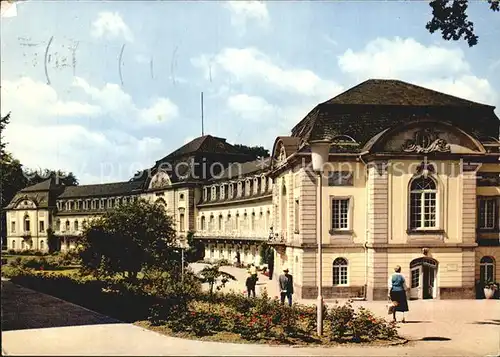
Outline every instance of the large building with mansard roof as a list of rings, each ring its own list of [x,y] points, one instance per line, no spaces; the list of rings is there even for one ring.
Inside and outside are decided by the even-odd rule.
[[[190,231],[205,244],[205,259],[260,263],[259,248],[265,241],[274,248],[274,273],[278,274],[286,266],[294,276],[296,296],[316,299],[320,273],[324,298],[360,297],[372,300],[387,299],[387,280],[396,265],[400,265],[408,281],[410,297],[416,299],[474,298],[478,283],[500,280],[500,206],[499,119],[494,112],[494,107],[469,101],[396,80],[368,80],[313,108],[291,131],[290,135],[277,137],[269,159],[255,161],[222,139],[208,135],[196,139],[157,162],[151,170],[128,182],[62,187],[50,180],[22,190],[7,207],[8,249],[47,249],[46,229],[51,226],[60,240],[62,250],[73,247],[83,225],[93,217],[124,202],[142,197],[163,202],[168,213],[173,217],[180,238]],[[319,172],[311,162],[313,156],[325,159]]]

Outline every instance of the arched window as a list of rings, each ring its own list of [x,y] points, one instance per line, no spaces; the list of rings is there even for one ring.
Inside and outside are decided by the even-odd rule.
[[[74,230],[77,231],[78,231],[79,227],[79,224],[77,220],[75,220],[74,223]]]
[[[16,243],[14,239],[13,241],[12,239],[11,248],[14,249],[16,248],[16,244],[14,243]]]
[[[82,229],[85,229],[86,225],[87,225],[87,221],[85,220],[83,220],[82,225]]]
[[[480,261],[480,281],[483,283],[494,282],[495,280],[495,262],[493,257],[489,256],[484,256]]]
[[[437,227],[437,188],[436,183],[432,178],[421,176],[412,181],[410,187],[410,229],[420,229],[433,228]]]
[[[65,224],[65,230],[68,231],[70,230],[70,223],[68,219]]]
[[[223,217],[221,213],[218,218],[218,230],[221,231],[222,229],[222,227]]]
[[[60,219],[57,219],[56,222],[56,231],[60,231],[61,227],[61,223]]]
[[[44,242],[42,239],[40,242],[40,250],[44,250],[45,249]]]
[[[333,263],[333,285],[347,285],[348,281],[348,263],[346,259],[342,258],[336,258]]]
[[[28,215],[29,214],[25,214],[24,219],[24,231],[26,232],[30,232],[30,219]]]
[[[205,230],[206,228],[206,221],[205,216],[202,216],[201,219],[201,230]]]

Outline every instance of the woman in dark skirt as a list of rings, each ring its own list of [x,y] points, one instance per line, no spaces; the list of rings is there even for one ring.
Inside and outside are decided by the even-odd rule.
[[[401,273],[401,267],[396,265],[395,269],[395,273],[391,277],[389,282],[390,288],[390,299],[392,302],[394,307],[393,310],[393,320],[396,321],[396,312],[399,311],[403,313],[403,317],[402,322],[405,322],[404,312],[409,311],[408,306],[406,295],[406,282],[404,277]]]

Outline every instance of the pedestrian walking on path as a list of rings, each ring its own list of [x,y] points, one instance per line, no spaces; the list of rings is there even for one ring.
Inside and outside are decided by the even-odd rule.
[[[392,303],[391,310],[393,316],[393,320],[396,321],[396,312],[399,311],[403,313],[402,323],[406,322],[404,313],[409,311],[407,299],[406,294],[406,289],[407,289],[405,277],[401,273],[401,267],[396,265],[395,269],[395,273],[390,277],[389,282],[389,289],[390,287],[389,297]]]
[[[293,279],[292,275],[289,274],[289,272],[288,268],[284,268],[283,270],[284,274],[280,275],[278,280],[279,282],[280,296],[281,300],[281,304],[285,304],[284,303],[286,297],[290,306],[292,306],[292,296],[294,292],[293,287]]]
[[[246,281],[246,285],[248,297],[250,297],[252,294],[254,298],[256,295],[255,289],[257,281],[256,277],[257,276],[250,273],[249,273],[247,278]]]

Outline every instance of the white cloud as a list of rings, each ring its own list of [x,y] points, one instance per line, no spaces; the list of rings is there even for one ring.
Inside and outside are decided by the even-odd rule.
[[[403,39],[396,37],[392,39],[378,38],[368,43],[363,50],[356,51],[349,49],[338,58],[338,65],[343,72],[348,74],[358,81],[374,78],[398,79],[463,98],[488,104],[495,105],[499,97],[487,79],[475,77],[462,49],[454,47],[442,47],[434,45],[426,46],[411,38]]]
[[[267,26],[270,20],[268,11],[266,5],[264,1],[243,1],[227,1],[225,5],[231,12],[231,24],[241,29],[245,28],[248,22],[254,22],[261,26]]]
[[[79,125],[56,125],[40,126],[21,123],[13,120],[6,128],[6,139],[8,143],[8,149],[26,167],[33,169],[60,169],[67,172],[72,171],[83,184],[110,182],[130,179],[138,169],[143,169],[153,163],[155,158],[163,154],[164,145],[160,139],[151,137],[137,138],[122,132],[114,131],[104,133],[100,131],[94,131]]]
[[[330,98],[339,93],[343,88],[333,81],[323,79],[308,69],[295,68],[285,65],[277,65],[267,56],[255,48],[245,48],[241,49],[231,48],[226,48],[218,54],[214,56],[203,55],[197,58],[191,59],[192,65],[203,69],[208,80],[209,68],[211,77],[215,77],[221,70],[232,75],[233,79],[240,82],[255,82],[260,84],[265,83],[277,89],[303,96],[312,96],[319,97],[323,100]]]
[[[131,42],[133,41],[133,36],[132,32],[128,26],[121,17],[119,13],[105,12],[100,12],[97,19],[92,23],[91,35],[96,38],[104,38],[109,39],[124,38],[126,41]]]
[[[89,103],[85,101],[64,101],[53,87],[27,77],[14,80],[3,80],[1,90],[1,99],[2,115],[11,110],[12,118],[4,133],[7,144],[7,149],[27,167],[35,169],[41,168],[58,169],[74,172],[82,183],[96,183],[130,179],[137,170],[146,168],[154,163],[155,159],[164,155],[165,146],[161,139],[149,136],[137,137],[125,131],[135,127],[120,125],[116,129],[104,130],[100,120],[88,120],[89,117],[100,118],[104,115],[143,123],[158,122],[159,118],[167,120],[177,115],[177,107],[166,98],[159,98],[153,101],[151,105],[143,108],[136,106],[131,97],[114,84],[107,84],[100,88],[93,87],[82,78],[76,78],[75,83],[89,98]]]
[[[101,113],[101,107],[84,102],[70,101],[65,101],[60,98],[54,88],[42,82],[34,80],[28,77],[22,77],[16,80],[2,80],[1,101],[2,111],[6,112],[10,111],[14,113],[21,112],[25,114],[25,120],[32,121],[40,123],[41,119],[52,117],[68,117],[95,116]]]
[[[260,121],[276,119],[281,116],[281,109],[270,104],[264,99],[260,97],[247,95],[248,94],[239,94],[228,97],[227,101],[227,105],[230,110],[240,115],[243,119],[251,121]]]
[[[171,101],[167,98],[156,98],[149,107],[140,108],[134,102],[131,96],[123,91],[119,85],[111,83],[106,83],[102,88],[94,87],[82,78],[76,76],[72,85],[81,89],[95,102],[102,108],[103,112],[120,120],[128,120],[128,124],[135,126],[150,125],[171,120],[179,115],[178,107]]]

